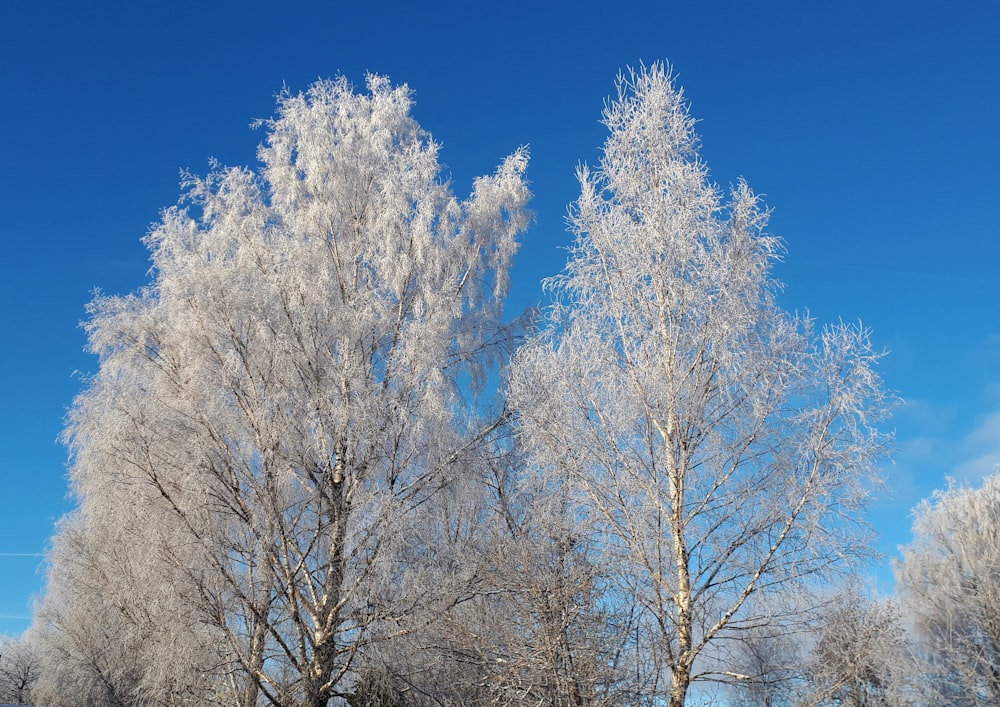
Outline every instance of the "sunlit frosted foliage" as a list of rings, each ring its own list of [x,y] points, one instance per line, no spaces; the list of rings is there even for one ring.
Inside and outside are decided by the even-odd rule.
[[[696,661],[713,641],[736,638],[740,629],[755,623],[747,598],[829,572],[865,547],[858,513],[886,441],[876,426],[886,414],[886,397],[874,368],[878,358],[861,326],[839,324],[814,333],[809,321],[788,314],[775,305],[776,284],[769,272],[782,246],[766,229],[767,215],[758,198],[742,180],[726,195],[709,181],[687,105],[664,66],[656,65],[620,78],[618,96],[606,106],[604,121],[610,132],[599,167],[579,169],[581,195],[570,215],[576,238],[565,272],[547,282],[556,300],[541,331],[517,354],[511,379],[511,398],[534,462],[575,490],[584,515],[597,526],[607,568],[627,605],[637,607],[634,624],[639,693],[681,706],[692,680],[724,680],[736,677]]]
[[[978,488],[955,484],[916,507],[912,543],[903,548],[903,557],[895,569],[904,608],[909,611],[918,639],[913,647],[920,660],[930,703],[964,705],[990,705],[1000,703],[1000,474],[994,473]]]
[[[67,433],[73,451],[72,484],[82,510],[73,532],[88,534],[90,518],[101,517],[123,525],[131,537],[125,553],[140,555],[174,584],[199,623],[214,630],[223,658],[207,667],[218,679],[219,701],[252,706],[265,697],[281,705],[325,705],[328,698],[348,688],[352,662],[376,624],[394,621],[435,596],[391,596],[380,587],[401,538],[399,520],[444,485],[489,424],[466,401],[494,364],[508,266],[527,221],[526,150],[516,151],[490,176],[477,179],[470,199],[458,200],[441,174],[437,144],[413,121],[410,90],[373,75],[359,94],[344,78],[316,83],[305,94],[283,94],[260,151],[261,170],[217,168],[205,178],[188,176],[183,204],[167,211],[145,240],[152,253],[154,281],[136,296],[96,298],[86,330],[101,367],[73,408]],[[51,582],[59,584],[61,556],[57,555]]]

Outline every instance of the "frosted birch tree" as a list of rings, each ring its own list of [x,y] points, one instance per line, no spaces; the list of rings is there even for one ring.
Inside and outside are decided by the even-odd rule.
[[[914,646],[924,678],[925,697],[930,703],[964,705],[987,705],[1000,703],[1000,571],[997,566],[1000,555],[1000,473],[994,473],[978,488],[955,484],[916,507],[913,529],[914,539],[903,551],[903,556],[895,570],[903,609],[913,623],[917,639]]]
[[[510,155],[492,176],[478,178],[467,201],[454,197],[438,166],[438,146],[411,117],[411,92],[372,75],[365,93],[356,93],[345,79],[318,82],[303,94],[284,94],[267,129],[260,170],[216,168],[207,178],[187,178],[186,204],[166,210],[146,239],[153,261],[154,281],[134,296],[96,298],[87,327],[91,349],[100,356],[100,369],[73,405],[67,435],[73,453],[71,479],[85,516],[141,499],[153,528],[136,532],[132,551],[162,565],[192,600],[191,617],[216,632],[239,705],[320,706],[349,690],[356,653],[375,635],[384,635],[419,606],[448,599],[431,590],[403,595],[382,591],[406,568],[394,559],[407,542],[405,516],[451,482],[465,456],[494,425],[470,404],[505,338],[500,318],[509,264],[526,221],[525,150]]]
[[[771,267],[781,250],[780,240],[766,233],[767,213],[745,182],[737,183],[725,201],[698,155],[694,121],[667,68],[658,64],[624,76],[603,115],[609,134],[598,169],[580,168],[581,195],[570,213],[576,239],[564,272],[546,283],[556,298],[539,333],[516,354],[509,394],[533,462],[567,485],[580,500],[580,517],[597,530],[603,566],[622,603],[636,606],[635,704],[666,698],[672,707],[681,707],[693,683],[745,678],[705,659],[714,645],[758,623],[750,598],[779,592],[834,571],[867,548],[868,534],[860,513],[888,440],[877,426],[887,413],[887,397],[875,369],[879,356],[860,325],[838,324],[815,331],[810,320],[791,315],[776,305]]]

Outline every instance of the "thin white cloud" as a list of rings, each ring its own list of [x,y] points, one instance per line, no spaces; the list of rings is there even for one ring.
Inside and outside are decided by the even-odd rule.
[[[986,418],[968,436],[968,441],[975,443],[997,444],[1000,439],[1000,410],[993,413]]]
[[[1000,463],[1000,411],[995,411],[987,416],[959,442],[960,461],[954,465],[951,475],[957,480],[976,484],[995,471]]]
[[[953,477],[958,480],[972,483],[976,485],[986,477],[993,473],[1000,465],[1000,448],[964,462],[957,466],[953,473]]]

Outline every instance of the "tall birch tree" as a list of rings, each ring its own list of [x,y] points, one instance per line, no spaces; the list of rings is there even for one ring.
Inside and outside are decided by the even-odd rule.
[[[128,550],[164,567],[164,576],[193,600],[193,619],[215,631],[236,703],[318,707],[349,691],[355,657],[373,635],[387,635],[403,616],[443,597],[426,589],[406,595],[382,591],[405,567],[395,560],[407,540],[402,519],[447,485],[469,452],[497,422],[479,415],[469,401],[496,360],[508,267],[526,223],[525,150],[507,157],[493,175],[477,179],[470,199],[457,200],[441,173],[437,145],[411,117],[411,91],[370,75],[366,93],[356,93],[345,79],[318,82],[303,94],[283,94],[260,151],[261,170],[216,168],[207,178],[188,177],[185,204],[167,210],[145,240],[153,258],[153,283],[133,296],[96,298],[87,327],[91,349],[100,356],[100,369],[73,405],[67,435],[73,453],[71,478],[82,516],[112,514],[138,501],[146,509],[145,520],[128,528],[135,544]]]
[[[766,232],[767,214],[756,195],[741,180],[725,200],[699,157],[694,121],[667,68],[658,64],[623,76],[603,115],[609,134],[598,168],[580,167],[581,196],[570,212],[575,239],[565,271],[546,282],[555,299],[539,332],[516,355],[509,395],[533,462],[570,487],[581,502],[579,514],[598,532],[602,563],[621,601],[636,608],[635,703],[661,698],[681,707],[694,682],[738,680],[742,677],[711,660],[713,646],[760,622],[751,600],[824,576],[867,548],[868,535],[860,513],[888,440],[878,427],[890,402],[875,370],[879,356],[861,325],[838,324],[815,331],[811,322],[777,307],[771,267],[781,251],[781,241]]]

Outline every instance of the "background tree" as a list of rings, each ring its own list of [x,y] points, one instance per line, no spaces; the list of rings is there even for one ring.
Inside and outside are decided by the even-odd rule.
[[[602,607],[605,591],[593,546],[593,538],[573,499],[543,476],[525,472],[519,454],[505,476],[496,478],[492,540],[488,548],[489,570],[484,575],[482,598],[477,603],[475,620],[457,616],[464,625],[477,627],[471,644],[483,660],[484,683],[488,688],[490,705],[544,704],[553,707],[618,704],[616,653],[627,633],[622,627],[623,620]],[[506,617],[502,625],[497,625],[496,616]]]
[[[638,608],[636,631],[642,659],[636,685],[637,700],[667,696],[672,707],[682,706],[693,681],[733,679],[725,671],[697,661],[711,644],[756,625],[750,597],[783,591],[834,571],[869,548],[860,513],[887,441],[876,426],[886,415],[886,395],[874,370],[878,357],[861,326],[839,324],[814,333],[810,322],[785,313],[775,304],[770,269],[781,244],[764,231],[767,219],[758,199],[742,181],[725,204],[697,154],[697,140],[685,102],[662,64],[622,77],[617,98],[605,110],[604,121],[610,132],[598,170],[580,169],[582,193],[571,214],[576,240],[565,272],[547,283],[557,298],[541,331],[516,355],[509,391],[532,462],[570,485],[603,551],[601,563],[620,600]]]
[[[991,705],[1000,702],[1000,511],[1000,474],[995,473],[984,480],[980,488],[954,484],[916,507],[913,530],[914,541],[903,549],[902,558],[896,567],[897,584],[904,611],[913,624],[918,640],[915,647],[924,678],[923,687],[930,703],[964,705]]]
[[[616,616],[602,605],[606,592],[594,547],[594,539],[573,498],[551,480],[519,469],[514,489],[496,505],[505,512],[494,549],[495,571],[492,586],[497,610],[509,617],[504,640],[494,643],[484,631],[485,644],[505,647],[492,661],[490,684],[495,694],[493,705],[543,704],[552,707],[570,707],[620,704],[619,686],[621,645],[627,636],[627,617]]]
[[[907,685],[912,682],[911,667],[907,658],[906,639],[898,606],[891,600],[868,599],[856,585],[849,585],[822,610],[818,626],[818,634],[809,659],[803,667],[807,679],[806,694],[796,701],[804,705],[841,705],[845,707],[893,707],[910,704]]]
[[[377,655],[363,655],[371,674],[391,674],[406,705],[507,706],[542,704],[551,706],[620,704],[615,691],[617,670],[605,660],[616,640],[621,643],[620,621],[600,606],[603,595],[589,533],[575,520],[567,499],[543,477],[523,473],[522,459],[504,438],[482,449],[475,471],[425,505],[409,532],[436,546],[430,562],[429,553],[413,558],[407,580],[423,586],[438,586],[457,574],[463,576],[464,596],[446,612],[407,617],[417,627],[377,646]]]
[[[526,221],[525,151],[516,152],[490,177],[479,178],[469,200],[457,201],[441,176],[437,146],[410,116],[411,92],[380,77],[368,77],[368,94],[356,94],[345,79],[318,82],[304,94],[283,96],[261,152],[262,170],[218,168],[206,178],[187,178],[187,207],[170,208],[145,240],[152,252],[155,279],[136,296],[96,298],[87,329],[101,368],[73,405],[67,435],[73,453],[71,481],[82,511],[75,531],[87,536],[99,515],[109,513],[123,523],[122,546],[106,549],[146,561],[189,602],[180,616],[214,631],[229,692],[235,704],[325,705],[332,696],[348,694],[354,662],[362,646],[421,607],[453,601],[435,590],[401,594],[382,591],[406,566],[396,560],[407,549],[407,516],[452,482],[463,460],[497,422],[483,418],[469,401],[490,369],[504,334],[500,322],[508,265]],[[145,509],[141,520],[120,511],[125,503]],[[51,576],[64,571],[58,555]]]
[[[186,580],[188,567],[198,567],[202,558],[189,554],[183,567],[164,560],[157,551],[169,526],[157,521],[156,497],[144,498],[121,485],[115,490],[117,505],[106,504],[96,514],[91,506],[63,519],[49,553],[50,570],[46,594],[36,610],[36,620],[28,635],[40,664],[40,675],[34,691],[37,703],[57,707],[110,707],[239,704],[242,694],[233,684],[232,664],[219,633],[208,628],[197,608],[197,595]],[[172,547],[172,557],[181,557],[185,544],[178,543]]]
[[[28,639],[0,636],[0,702],[19,705],[33,703],[33,689],[39,677],[40,671],[40,662],[36,651]]]
[[[739,633],[738,637],[722,648],[716,659],[722,669],[738,677],[727,686],[727,703],[735,707],[782,707],[795,703],[795,696],[801,682],[804,662],[803,634],[808,632],[812,617],[805,619],[796,631],[787,620],[772,622],[767,619],[769,611],[759,607],[755,613],[760,617],[758,624],[747,627]],[[778,616],[786,617],[789,611],[783,607]]]

